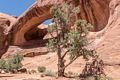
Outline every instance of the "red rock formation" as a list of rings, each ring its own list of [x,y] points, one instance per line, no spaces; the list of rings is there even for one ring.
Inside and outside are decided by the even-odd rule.
[[[110,14],[109,18],[108,23],[102,31],[91,33],[91,35],[89,37],[93,39],[95,39],[94,43],[95,45],[96,50],[97,48],[97,52],[100,56],[105,62],[106,64],[113,65],[118,65],[120,64],[119,60],[120,62],[120,0],[109,0],[110,2],[109,6]]]
[[[106,63],[114,64],[115,65],[120,64],[119,60],[120,62],[120,0],[111,0],[110,5],[110,15],[108,23],[104,30],[101,31],[102,35],[102,36],[99,37],[100,41],[97,46],[97,51],[99,55],[100,53],[101,58],[102,58],[104,59]]]
[[[1,13],[0,14],[0,58],[2,54],[5,53],[6,50],[9,44],[9,40],[8,33],[9,35],[10,26],[16,19],[14,17]]]
[[[105,0],[80,0],[80,5],[79,3],[80,7],[80,12],[81,10],[80,17],[82,19],[84,19],[91,23],[93,26],[94,24],[94,31],[100,31],[101,30],[107,25],[109,16],[109,1]]]
[[[22,14],[12,26],[13,34],[13,44],[17,45],[22,43],[26,42],[25,37],[24,39],[24,34],[32,28],[37,26],[41,23],[50,18],[51,18],[49,11],[49,9],[50,5],[43,6],[45,5],[38,6],[38,4],[36,3],[24,13]]]
[[[64,1],[62,0],[38,0],[36,3],[31,6],[31,8],[30,8],[18,18],[16,22],[12,25],[13,29],[12,28],[13,32],[13,44],[17,45],[26,42],[25,37],[24,39],[24,34],[28,31],[33,27],[36,27],[33,25],[37,25],[45,21],[46,20],[51,18],[50,11],[50,9],[51,5],[56,4],[62,3]],[[95,26],[94,29],[94,31],[98,31],[104,28],[107,23],[109,16],[109,1],[105,0],[99,1],[101,0],[65,0],[69,3],[72,3],[76,5],[76,6],[80,6],[81,13],[80,16],[79,14],[80,18],[85,19]]]
[[[79,14],[80,18],[85,19],[94,25],[95,31],[103,30],[99,32],[97,32],[95,33],[100,35],[95,36],[96,40],[95,41],[97,46],[97,50],[101,57],[107,62],[112,61],[116,61],[117,65],[119,62],[118,63],[120,51],[119,46],[120,48],[119,43],[120,38],[119,35],[119,30],[120,22],[119,24],[120,18],[120,0],[79,0],[79,2],[77,3],[78,0],[66,0],[69,2],[73,1],[72,2],[72,3],[78,6],[80,6],[81,14]],[[26,42],[25,37],[24,37],[26,33],[30,31],[33,28],[37,26],[44,21],[51,18],[50,12],[50,8],[52,4],[60,3],[64,0],[39,0],[34,4],[24,13],[19,17],[18,18],[16,22],[11,26],[13,33],[12,31],[13,44],[17,45]],[[39,32],[41,32],[40,34],[43,32],[41,31]],[[105,28],[105,29],[102,28],[106,27]]]

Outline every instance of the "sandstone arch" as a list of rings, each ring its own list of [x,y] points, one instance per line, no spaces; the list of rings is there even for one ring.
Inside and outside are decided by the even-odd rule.
[[[50,12],[50,8],[52,4],[55,4],[60,3],[64,0],[39,0],[33,4],[25,13],[22,14],[12,26],[12,35],[13,39],[12,40],[14,41],[12,41],[14,45],[18,45],[23,43],[26,42],[25,37],[24,39],[24,34],[33,27],[34,27],[46,20],[51,18]],[[85,19],[89,22],[95,26],[94,29],[94,31],[98,31],[104,28],[107,23],[109,16],[109,1],[107,0],[80,0],[77,4],[75,1],[79,1],[78,0],[66,0],[70,2],[74,2],[76,3],[74,4],[76,4],[80,6],[81,11],[80,18]]]
[[[49,19],[50,17],[50,15],[48,11],[49,11],[49,7],[51,6],[48,5],[44,7],[45,6],[38,7],[37,3],[35,3],[31,8],[26,11],[23,15],[18,18],[16,22],[12,25],[12,29],[13,33],[12,31],[13,40],[14,42],[13,43],[18,45],[19,44],[25,42],[24,35],[25,33],[33,27],[35,27],[41,23],[45,20]]]

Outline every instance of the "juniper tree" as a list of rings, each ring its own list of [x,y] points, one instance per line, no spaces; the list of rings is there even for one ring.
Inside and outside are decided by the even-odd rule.
[[[53,24],[48,27],[48,32],[51,36],[53,38],[49,39],[48,44],[49,50],[55,52],[55,51],[57,52],[58,60],[58,76],[64,76],[64,72],[66,67],[67,67],[72,63],[79,57],[82,56],[87,59],[88,56],[92,56],[94,51],[95,50],[91,50],[87,49],[88,41],[86,37],[88,33],[88,30],[91,25],[84,20],[78,19],[78,15],[77,15],[80,11],[78,7],[75,7],[71,4],[64,3],[60,5],[55,5],[51,8],[51,12]],[[70,61],[69,63],[65,63],[65,57],[68,53],[70,57]],[[56,33],[56,37],[55,37],[53,33]],[[71,22],[72,21],[74,22]]]

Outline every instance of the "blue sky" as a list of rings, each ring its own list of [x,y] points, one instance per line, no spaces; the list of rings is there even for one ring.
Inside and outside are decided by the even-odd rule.
[[[27,9],[37,0],[0,0],[0,12],[5,13],[11,15],[20,16],[25,10],[26,12],[26,8]],[[46,21],[43,23],[46,24],[50,23],[50,20]]]

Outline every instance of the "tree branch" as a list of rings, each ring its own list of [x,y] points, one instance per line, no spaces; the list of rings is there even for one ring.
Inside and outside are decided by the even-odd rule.
[[[62,57],[62,59],[63,59],[70,50],[67,50]]]
[[[51,34],[53,33],[50,33],[51,37],[53,38],[55,37]]]
[[[75,58],[66,65],[65,64],[64,69],[74,62],[79,56],[78,56]]]

